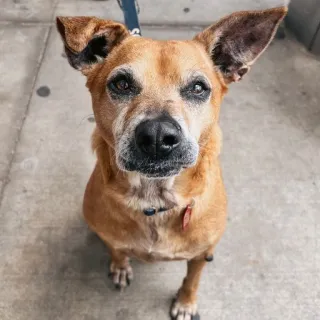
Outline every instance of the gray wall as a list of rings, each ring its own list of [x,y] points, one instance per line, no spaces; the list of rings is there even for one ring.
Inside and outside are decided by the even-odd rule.
[[[289,12],[286,21],[288,26],[296,35],[299,40],[311,51],[316,54],[320,54],[320,34],[319,30],[320,24],[320,0],[292,0],[289,7]]]

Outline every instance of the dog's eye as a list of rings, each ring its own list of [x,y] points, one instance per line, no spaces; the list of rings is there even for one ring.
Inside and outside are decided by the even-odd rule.
[[[112,86],[118,91],[126,91],[130,89],[130,85],[128,81],[126,79],[122,78],[120,79],[118,79],[112,82]]]
[[[206,101],[210,95],[211,90],[209,85],[206,80],[198,79],[193,81],[184,87],[180,89],[180,93],[182,97],[186,100],[193,101],[199,103]]]
[[[129,77],[125,75],[118,75],[118,76],[111,80],[108,85],[109,89],[114,93],[121,96],[126,95],[130,95],[134,93],[135,93],[135,88],[133,80]]]
[[[118,90],[122,90],[123,91],[128,90],[130,86],[129,87],[129,83],[125,80],[124,79],[117,81],[115,84],[115,85]]]
[[[142,88],[138,81],[135,80],[133,76],[130,72],[123,72],[115,75],[107,82],[107,88],[113,100],[114,99],[129,99],[137,95],[141,92]]]
[[[192,89],[192,93],[197,95],[201,95],[206,89],[203,83],[199,82],[198,82],[194,84]]]

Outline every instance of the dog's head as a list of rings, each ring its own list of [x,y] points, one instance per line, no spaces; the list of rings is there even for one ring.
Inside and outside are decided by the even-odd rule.
[[[282,7],[261,11],[238,12],[224,18],[208,28],[189,41],[159,41],[131,36],[125,26],[116,22],[89,17],[57,17],[57,27],[62,37],[69,62],[73,67],[82,71],[87,77],[87,85],[91,93],[95,117],[99,131],[108,144],[115,150],[116,160],[119,169],[127,171],[136,171],[149,178],[167,177],[178,174],[183,168],[193,166],[197,161],[199,150],[204,143],[212,127],[218,120],[220,102],[229,83],[240,80],[271,41],[279,24],[288,10]]]

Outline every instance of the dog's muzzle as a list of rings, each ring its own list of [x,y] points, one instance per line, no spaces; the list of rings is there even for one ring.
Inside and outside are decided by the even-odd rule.
[[[129,145],[129,152],[126,152],[127,157],[121,161],[125,169],[129,171],[137,171],[149,177],[165,177],[178,174],[182,168],[192,166],[196,161],[198,152],[197,147],[186,138],[180,125],[176,120],[168,116],[162,116],[155,119],[142,121],[135,129],[132,139]]]

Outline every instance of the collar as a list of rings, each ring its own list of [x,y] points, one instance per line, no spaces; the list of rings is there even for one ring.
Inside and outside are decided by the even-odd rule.
[[[168,211],[169,210],[173,208],[171,208],[169,209],[165,207],[161,207],[157,209],[158,208],[152,207],[150,208],[144,209],[143,212],[146,216],[152,216],[157,213],[162,212]]]
[[[190,203],[184,209],[182,215],[182,223],[181,228],[182,226],[182,231],[186,231],[188,228],[189,224],[191,220],[192,210],[195,204],[195,200],[193,198]],[[143,211],[146,216],[152,216],[158,212],[164,212],[169,210],[171,209],[163,208],[165,207],[157,209],[154,207],[152,207],[144,210]]]
[[[150,207],[143,210],[143,213],[147,216],[152,216],[156,214],[157,213],[165,212],[170,210],[174,208],[175,207],[170,208],[162,207],[158,208],[154,207]],[[185,211],[188,208],[193,208],[195,204],[195,200],[193,198],[190,203],[186,206]]]

